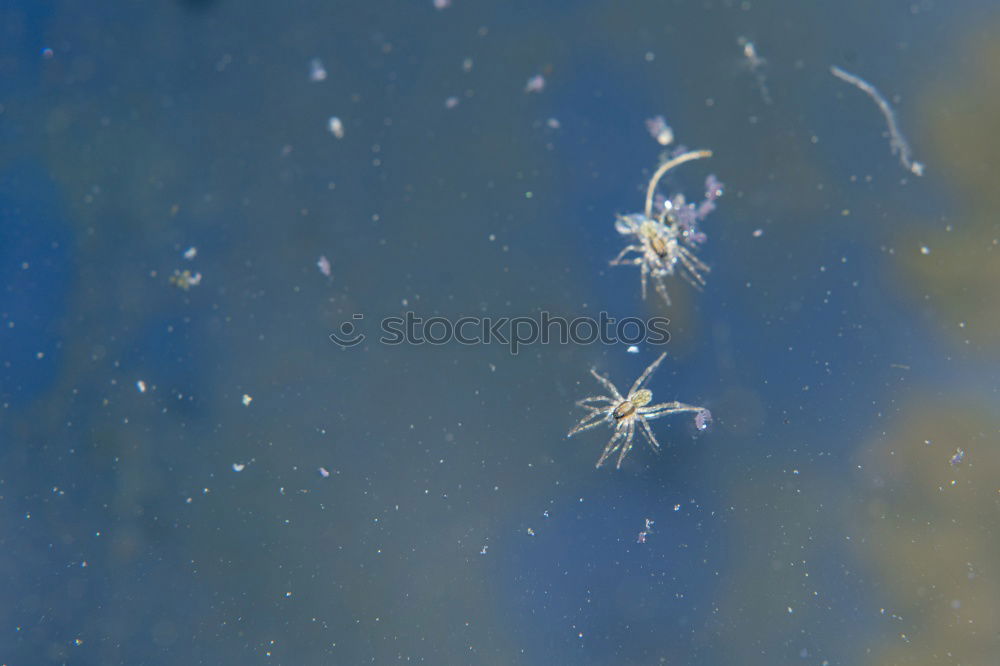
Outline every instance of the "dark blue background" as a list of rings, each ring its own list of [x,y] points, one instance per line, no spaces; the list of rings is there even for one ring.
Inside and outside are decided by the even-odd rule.
[[[385,664],[723,664],[992,663],[1000,643],[997,374],[1000,345],[997,173],[1000,16],[990,2],[939,3],[521,2],[365,2],[187,0],[152,3],[15,2],[0,9],[0,571],[0,662],[7,664]],[[408,310],[424,315],[669,316],[669,357],[649,384],[656,398],[708,406],[716,422],[701,434],[686,417],[655,421],[661,456],[638,443],[621,470],[592,468],[610,434],[604,429],[564,438],[580,415],[572,402],[598,392],[592,365],[625,388],[659,352],[654,348],[535,345],[512,357],[503,346],[387,347],[376,342],[378,319]],[[703,293],[673,280],[673,306],[640,298],[638,271],[607,266],[622,246],[613,215],[637,211],[661,152],[642,122],[664,113],[682,144],[716,152],[669,175],[666,188],[697,199],[708,172],[726,183],[701,257],[713,267]],[[890,153],[883,119],[870,99],[829,74],[831,63],[868,79],[888,97],[927,175],[915,179]],[[369,342],[343,351],[326,336],[360,312]],[[766,103],[737,42],[755,41],[772,102]],[[183,292],[168,279],[183,268],[204,274],[201,284]],[[313,57],[325,62],[327,81],[308,80]],[[526,95],[524,84],[545,71],[545,91]],[[333,114],[346,125],[340,142],[326,128]],[[320,254],[332,261],[330,279],[315,268]],[[645,543],[635,541],[647,518],[656,522]]]

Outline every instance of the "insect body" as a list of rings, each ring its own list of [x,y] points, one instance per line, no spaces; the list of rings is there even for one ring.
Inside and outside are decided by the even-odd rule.
[[[673,413],[690,412],[705,413],[704,408],[677,402],[671,402],[649,405],[652,400],[652,391],[640,388],[666,356],[664,352],[647,368],[631,387],[627,396],[623,396],[609,379],[591,369],[591,374],[609,391],[610,395],[594,396],[581,399],[576,404],[590,412],[567,434],[568,438],[606,422],[614,428],[614,433],[595,466],[600,467],[613,453],[618,452],[616,468],[620,468],[632,446],[635,430],[638,425],[651,447],[658,451],[660,447],[647,421]]]
[[[705,240],[705,235],[698,230],[697,225],[715,206],[714,201],[721,193],[721,187],[712,176],[706,183],[706,201],[697,207],[686,203],[683,196],[677,195],[672,201],[656,195],[657,184],[667,171],[687,161],[712,156],[710,151],[694,151],[679,155],[661,165],[653,175],[648,186],[644,212],[618,216],[615,225],[617,232],[630,238],[630,243],[611,261],[611,265],[634,265],[640,267],[642,295],[645,300],[647,281],[652,277],[656,289],[668,306],[670,301],[665,282],[667,277],[678,274],[698,289],[705,285],[704,274],[709,271],[708,266],[696,257],[692,249]]]

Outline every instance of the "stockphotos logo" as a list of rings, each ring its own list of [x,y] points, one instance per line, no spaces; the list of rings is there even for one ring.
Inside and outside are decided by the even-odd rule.
[[[380,334],[379,343],[387,345],[445,345],[453,342],[464,345],[502,344],[508,347],[511,354],[515,355],[524,347],[536,344],[571,344],[588,345],[598,343],[606,345],[666,344],[671,337],[668,330],[669,318],[653,317],[645,320],[634,317],[616,319],[605,312],[598,313],[597,318],[587,317],[565,318],[543,311],[534,317],[483,317],[465,316],[454,319],[438,316],[423,318],[408,310],[404,315],[384,318],[379,323]],[[365,315],[355,313],[351,319],[341,323],[337,331],[330,334],[330,340],[344,348],[358,346],[369,337],[364,331]]]

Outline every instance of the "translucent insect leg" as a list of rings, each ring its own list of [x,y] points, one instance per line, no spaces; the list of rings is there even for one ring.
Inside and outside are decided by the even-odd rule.
[[[695,412],[703,411],[702,407],[693,406],[678,402],[670,402],[668,403],[662,403],[647,407],[640,408],[639,412],[645,419],[650,420],[674,413]]]
[[[592,396],[577,401],[575,404],[580,407],[591,409],[606,409],[612,404],[616,403],[616,400],[607,396]],[[598,405],[589,404],[593,402],[606,403],[601,407],[596,406]]]
[[[640,417],[638,420],[640,422],[642,431],[651,447],[657,452],[660,450],[660,446],[655,436],[646,420]]]
[[[631,449],[634,435],[634,428],[635,420],[633,419],[628,422],[626,429],[626,435],[616,465],[616,469],[620,469],[621,466],[625,458]]]
[[[566,436],[571,437],[576,434],[590,429],[599,426],[606,420],[609,415],[608,411],[595,410],[595,411],[583,418]]]
[[[643,246],[633,245],[629,245],[624,248],[616,257],[609,262],[612,265],[631,264],[636,265],[642,262],[642,256],[625,260],[624,255],[630,251],[636,252],[641,255],[644,251]]]
[[[632,386],[629,392],[629,396],[631,396],[642,386],[643,382],[647,379],[668,354],[664,351],[653,363],[648,366]]]
[[[624,437],[626,433],[625,428],[618,428],[615,433],[609,441],[595,467],[600,468],[610,455],[616,451],[621,444],[615,444]]]
[[[593,376],[619,401],[624,401],[625,398],[622,396],[614,385],[609,379],[599,374],[593,367],[590,371]]]

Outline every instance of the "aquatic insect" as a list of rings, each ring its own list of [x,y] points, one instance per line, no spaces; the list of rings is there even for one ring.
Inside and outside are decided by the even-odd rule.
[[[656,289],[667,305],[671,303],[664,279],[677,273],[698,289],[705,285],[704,275],[710,268],[696,257],[691,248],[704,241],[706,236],[697,229],[697,223],[715,208],[714,200],[721,195],[721,186],[712,175],[706,182],[706,200],[697,207],[687,203],[680,194],[672,200],[663,200],[656,205],[656,188],[660,180],[669,170],[688,161],[712,156],[711,150],[685,152],[662,164],[653,175],[648,185],[644,212],[617,217],[615,228],[622,235],[631,237],[631,242],[611,261],[610,265],[634,265],[640,267],[642,298],[646,297],[648,279],[652,277]]]
[[[642,299],[646,297],[648,277],[652,277],[657,291],[668,306],[671,302],[664,279],[677,272],[696,288],[705,286],[704,273],[709,272],[709,267],[700,260],[682,242],[682,234],[676,225],[671,225],[636,214],[618,217],[615,227],[621,234],[634,237],[636,242],[628,245],[611,261],[610,265],[638,265],[641,271],[641,287]],[[625,257],[634,252],[635,256]]]
[[[677,402],[668,402],[651,405],[652,391],[641,387],[667,355],[663,353],[644,371],[631,387],[626,398],[621,394],[610,380],[591,369],[591,373],[612,395],[593,396],[577,401],[576,405],[590,412],[566,435],[569,437],[608,422],[614,429],[614,433],[595,466],[600,468],[612,454],[619,451],[616,468],[620,468],[632,445],[637,425],[652,448],[657,452],[660,447],[647,421],[675,413],[690,412],[703,413],[704,408]]]

